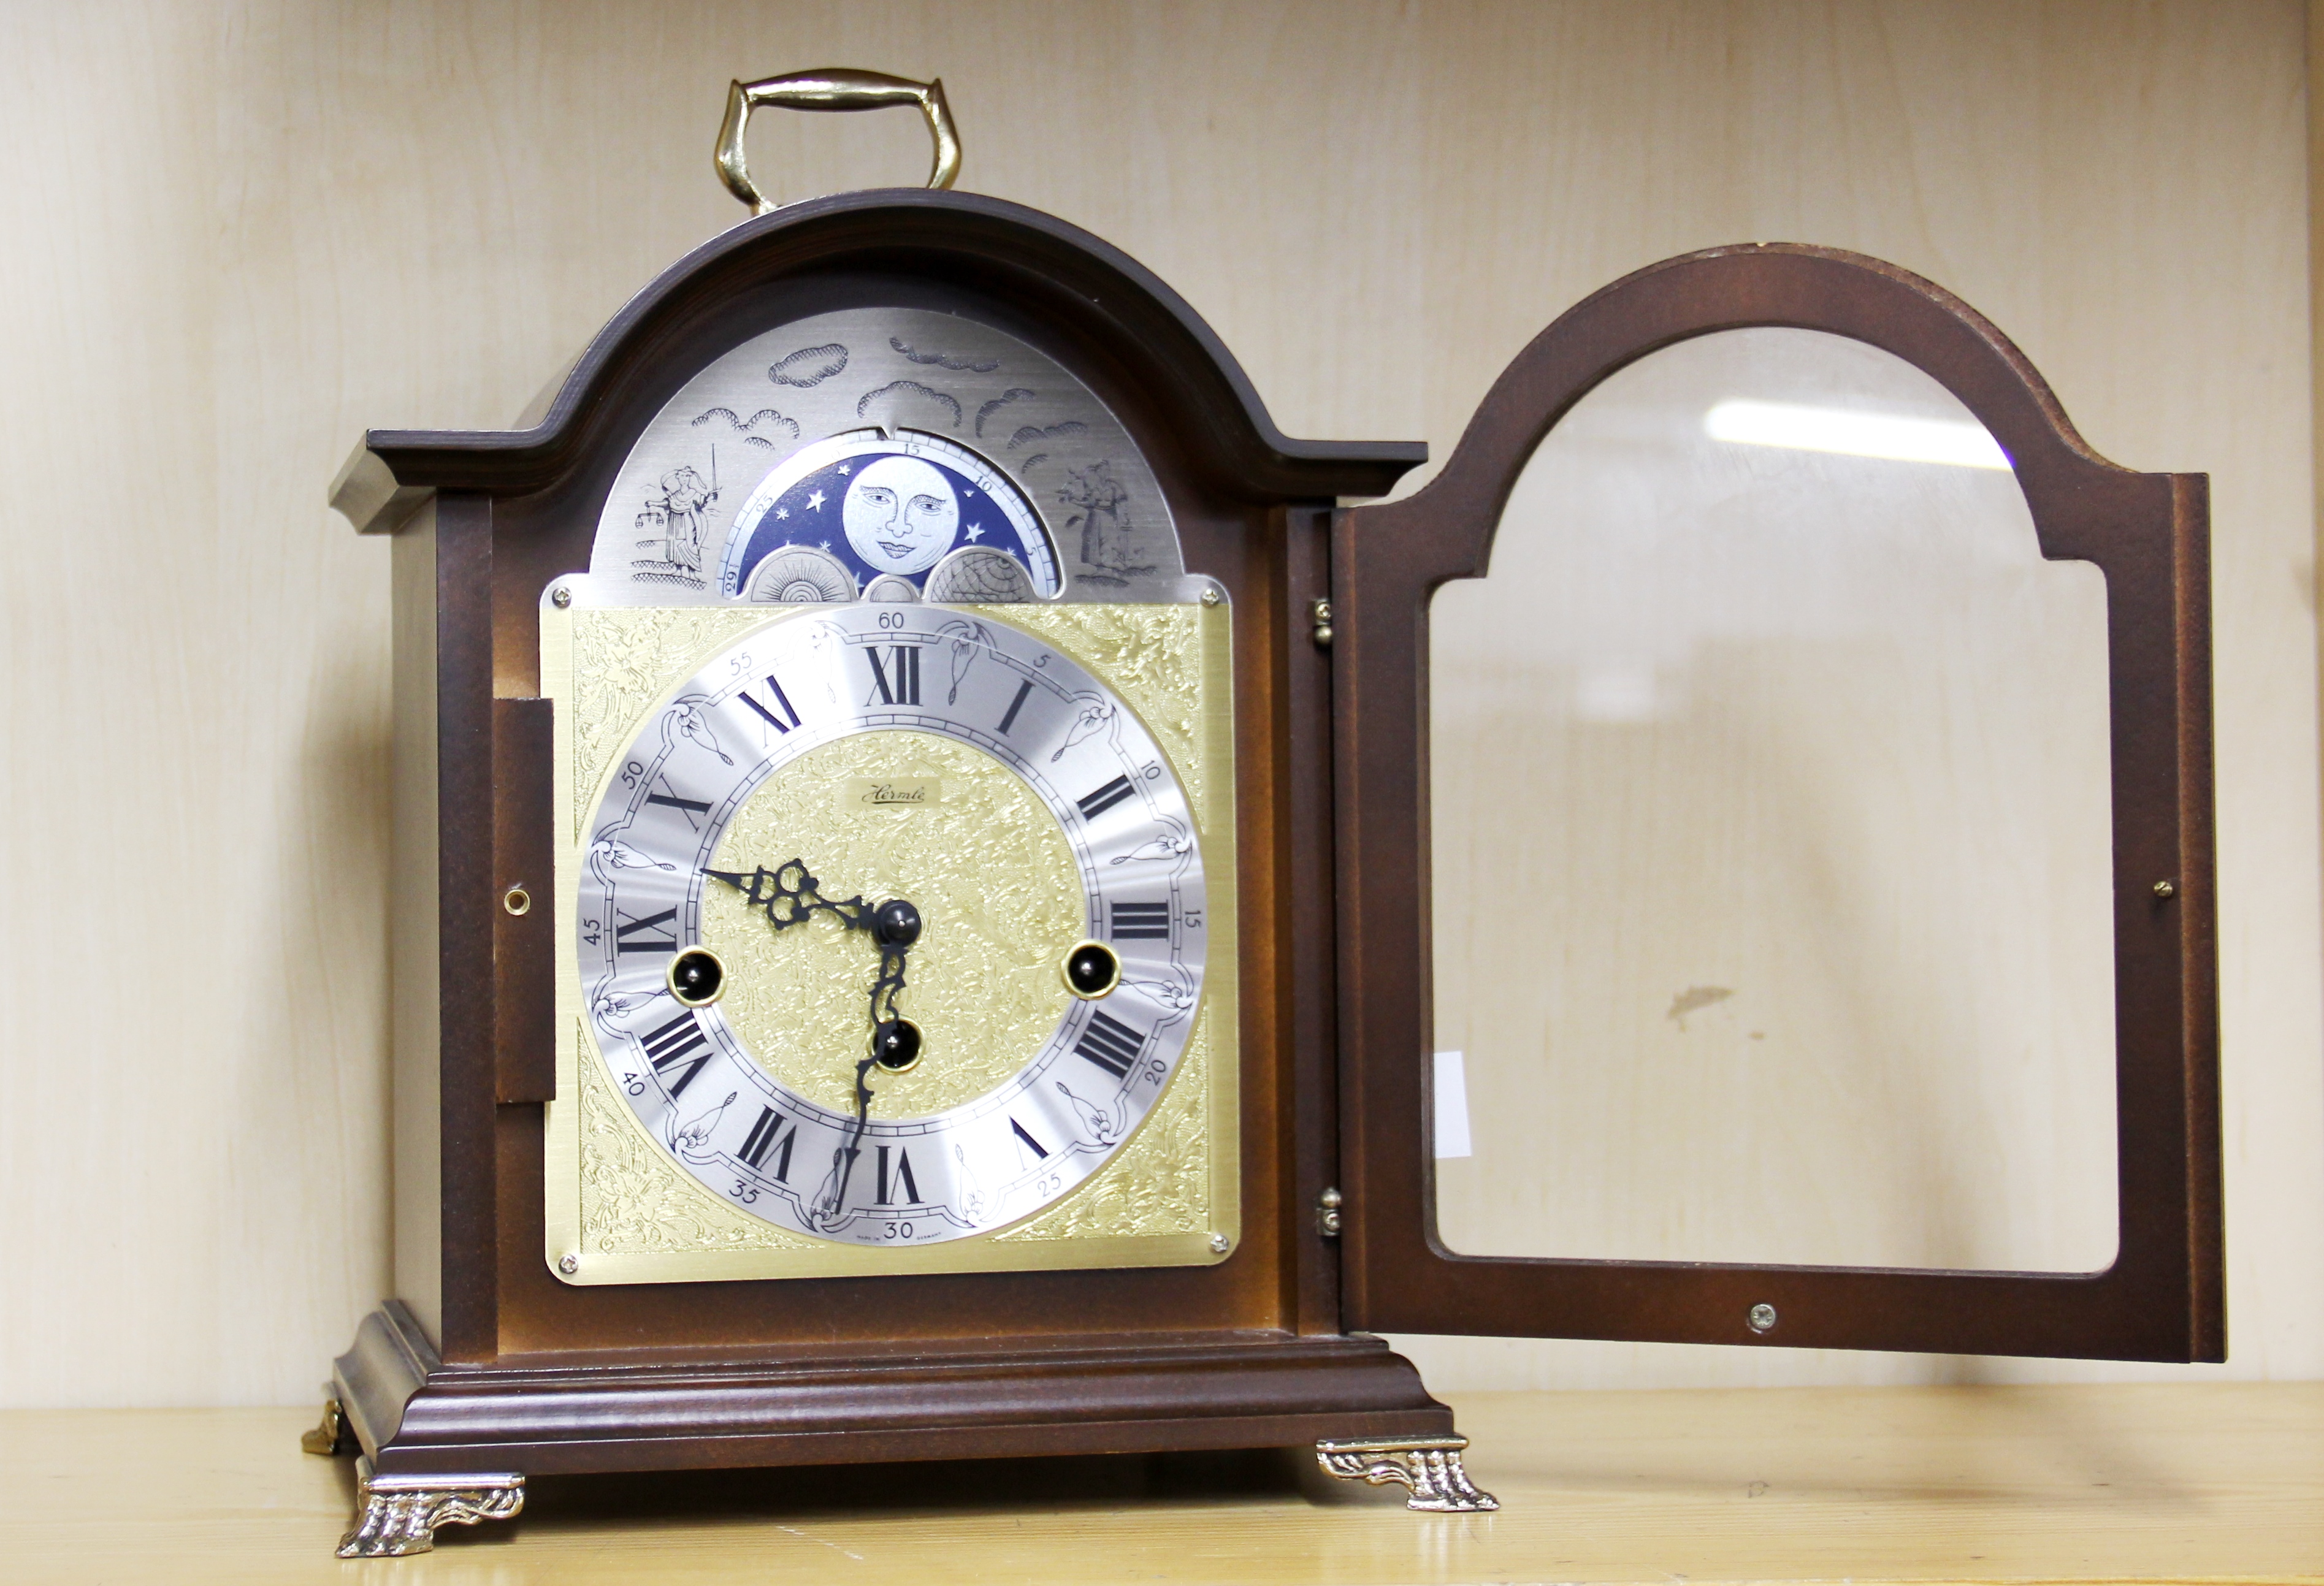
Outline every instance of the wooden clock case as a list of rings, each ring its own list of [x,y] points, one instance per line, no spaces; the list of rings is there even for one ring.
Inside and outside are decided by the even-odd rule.
[[[1964,304],[1901,270],[1829,250],[1754,246],[1686,256],[1612,284],[1545,330],[1493,388],[1441,477],[1408,500],[1348,511],[1425,458],[1421,444],[1293,441],[1276,429],[1233,358],[1181,299],[1118,250],[1047,216],[991,198],[890,189],[803,202],[738,226],[676,264],[604,328],[533,427],[502,432],[371,432],[332,494],[360,530],[393,534],[396,721],[394,945],[397,1299],[370,1316],[335,1375],[345,1432],[368,1457],[367,1491],[483,1491],[527,1473],[1451,1440],[1453,1422],[1406,1361],[1360,1329],[2184,1360],[2223,1359],[2204,479],[2123,471],[2089,452],[2016,349]],[[1148,458],[1176,515],[1188,571],[1216,577],[1233,603],[1242,966],[1242,1245],[1218,1267],[571,1287],[542,1266],[543,1110],[553,1087],[549,911],[510,914],[503,895],[549,877],[549,724],[538,680],[537,602],[553,576],[586,569],[601,509],[632,439],[691,374],[749,337],[808,314],[882,305],[963,313],[1007,330],[1075,373],[1112,409]],[[1768,324],[1831,330],[1896,353],[1952,390],[2010,453],[2046,555],[2095,560],[2107,576],[2113,760],[2120,1259],[2103,1274],[2001,1274],[1471,1258],[1435,1239],[1426,1137],[1429,1011],[1426,623],[1430,595],[1448,578],[1484,576],[1496,519],[1534,445],[1598,380],[1663,346],[1712,330]],[[1746,1323],[1770,1298],[1785,1319],[1774,1336]]]
[[[630,304],[588,347],[537,428],[502,433],[372,432],[333,492],[359,529],[395,534],[398,1250],[437,1249],[433,1264],[398,1262],[403,1300],[373,1314],[338,1369],[339,1399],[379,1478],[1166,1450],[1451,1434],[1451,1415],[1385,1344],[1342,1330],[1334,1240],[1318,1231],[1316,1200],[1334,1181],[1335,1098],[1329,657],[1310,640],[1312,603],[1327,596],[1330,516],[1338,497],[1381,494],[1425,455],[1421,445],[1295,442],[1276,430],[1233,359],[1181,300],[1124,255],[1045,216],[986,198],[893,190],[806,202],[735,227],[685,259]],[[968,314],[1010,332],[1076,372],[1125,422],[1168,495],[1189,567],[1223,584],[1235,611],[1239,847],[1241,854],[1243,1241],[1217,1267],[572,1287],[541,1262],[543,1103],[553,1091],[551,920],[546,908],[512,917],[502,904],[509,886],[547,887],[549,717],[539,693],[536,605],[553,576],[586,569],[599,514],[628,444],[685,380],[728,348],[784,321],[837,309],[899,305]]]

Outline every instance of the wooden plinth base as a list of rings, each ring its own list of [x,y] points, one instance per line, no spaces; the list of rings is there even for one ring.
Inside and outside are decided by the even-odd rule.
[[[1348,1440],[1451,1437],[1452,1412],[1427,1394],[1415,1368],[1376,1338],[1248,1333],[1109,1341],[997,1340],[956,1351],[771,1360],[555,1362],[449,1368],[441,1362],[407,1309],[392,1300],[364,1320],[353,1349],[336,1362],[335,1392],[376,1479],[658,1470],[1265,1447]]]

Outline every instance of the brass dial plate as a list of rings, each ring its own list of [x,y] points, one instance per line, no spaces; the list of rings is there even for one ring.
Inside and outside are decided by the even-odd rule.
[[[545,687],[558,701],[560,1017],[570,1032],[549,1116],[548,1260],[565,1282],[678,1281],[853,1272],[1210,1263],[1239,1235],[1228,618],[1224,605],[808,607],[738,622],[735,607],[599,609],[585,599],[542,606]],[[918,681],[927,708],[1000,716],[1017,692],[1002,652],[1066,679],[1038,752],[1012,765],[939,720],[915,724],[840,689],[807,676],[788,701],[799,716],[826,715],[821,738],[724,800],[656,780],[648,794],[715,805],[712,812],[659,803],[650,814],[684,827],[612,831],[605,811],[647,808],[623,782],[718,756],[745,769],[776,732],[737,737],[733,715],[685,716],[746,652],[741,678],[775,651],[770,634],[814,622],[862,648],[978,623],[994,648],[956,657],[931,642]],[[739,890],[654,867],[743,871],[795,857],[810,858],[826,893],[911,898],[927,921],[899,1009],[927,1034],[925,1058],[911,1073],[872,1078],[874,1100],[839,1204],[834,1201],[873,960],[863,937],[825,917],[774,932]],[[610,1012],[599,1000],[635,994],[580,938],[598,914],[632,926],[663,907],[654,885],[673,893],[669,939],[712,947],[730,972],[717,1007],[698,1011],[706,1040],[744,1066],[655,1065],[673,1005]],[[1058,982],[1057,956],[1079,939],[1110,933],[1109,906],[1173,897],[1171,941],[1123,940],[1124,988],[1092,1004]],[[1168,794],[1084,817],[1079,805],[1109,780],[1066,754],[1073,702],[1111,704],[1126,732],[1105,728]],[[1174,894],[1122,883],[1176,867],[1197,879]],[[1088,1039],[1097,1012],[1135,1035],[1135,1050]],[[790,1145],[789,1185],[771,1183],[773,1129]],[[692,761],[652,756],[674,742],[693,747]]]

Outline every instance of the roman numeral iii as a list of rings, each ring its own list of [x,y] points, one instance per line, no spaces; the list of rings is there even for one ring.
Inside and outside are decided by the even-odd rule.
[[[1169,936],[1169,905],[1166,902],[1111,902],[1111,939],[1117,940],[1155,939],[1167,940]]]
[[[1090,1023],[1074,1047],[1075,1053],[1119,1079],[1126,1077],[1144,1043],[1146,1034],[1113,1019],[1102,1010],[1093,1010]]]
[[[881,703],[890,705],[920,705],[920,646],[899,644],[888,647],[889,661],[883,666],[880,646],[870,646],[864,651],[872,669],[874,694]],[[869,696],[864,703],[872,703]]]

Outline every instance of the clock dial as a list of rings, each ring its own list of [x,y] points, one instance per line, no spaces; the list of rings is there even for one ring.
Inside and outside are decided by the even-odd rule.
[[[1132,710],[1067,655],[982,610],[860,603],[781,617],[729,641],[650,712],[595,803],[575,902],[575,964],[598,1052],[637,1120],[684,1172],[727,1203],[788,1231],[844,1245],[920,1246],[1002,1231],[1069,1195],[1128,1143],[1172,1083],[1204,983],[1207,908],[1201,841],[1193,811],[1168,760]]]

